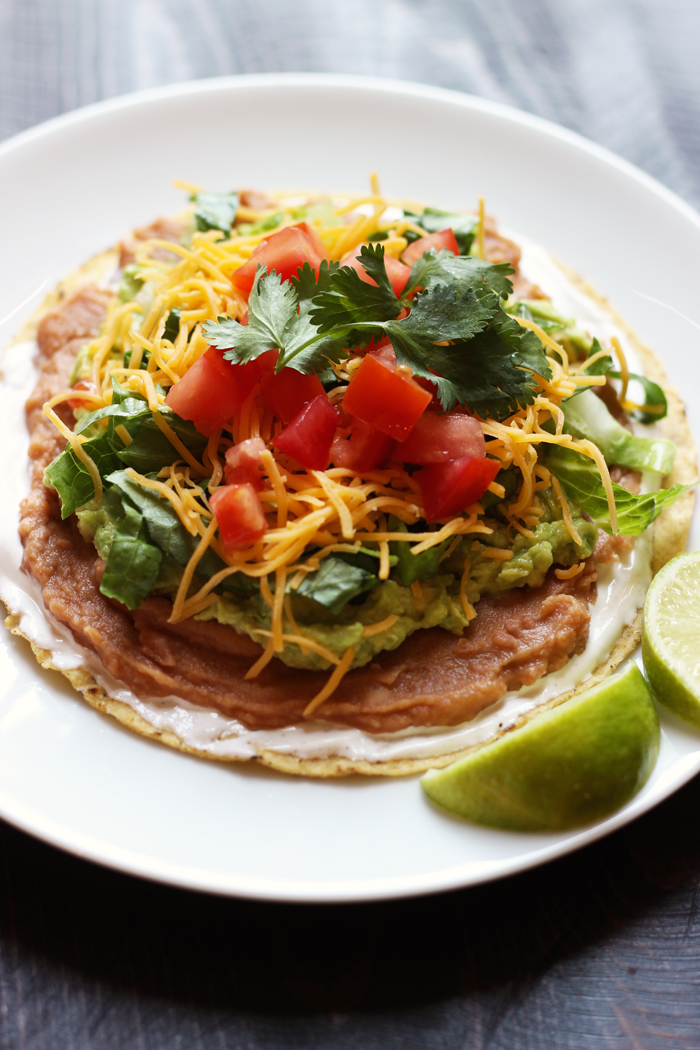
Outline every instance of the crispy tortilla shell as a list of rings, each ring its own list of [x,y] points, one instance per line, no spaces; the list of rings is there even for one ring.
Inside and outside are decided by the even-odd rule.
[[[38,646],[22,631],[19,618],[10,612],[4,623],[12,633],[26,638],[39,664],[47,670],[59,670],[92,707],[114,718],[128,729],[189,754],[221,761],[254,761],[283,773],[322,778],[357,774],[375,776],[402,776],[420,773],[430,768],[442,768],[478,748],[481,744],[433,757],[393,759],[377,762],[351,759],[338,755],[325,758],[302,758],[263,749],[252,759],[242,759],[215,755],[188,745],[172,732],[154,727],[128,705],[110,697],[87,670],[61,670],[53,664],[50,652]],[[666,485],[692,482],[697,476],[695,447],[679,394],[669,385],[662,365],[651,351],[641,344],[629,327],[589,285],[566,267],[562,267],[569,279],[603,308],[630,340],[643,363],[645,374],[664,387],[668,400],[668,416],[659,424],[663,434],[676,442],[677,454],[672,474],[666,480]],[[655,574],[669,560],[685,549],[694,503],[694,493],[687,493],[652,524],[652,570]],[[66,279],[51,293],[17,335],[14,342],[34,339],[40,321],[69,295],[87,285],[101,282],[114,270],[119,254],[114,251],[98,256]],[[611,653],[574,689],[558,695],[522,716],[514,728],[542,710],[556,706],[606,678],[635,649],[641,634],[642,614],[640,610],[634,622],[624,627]]]

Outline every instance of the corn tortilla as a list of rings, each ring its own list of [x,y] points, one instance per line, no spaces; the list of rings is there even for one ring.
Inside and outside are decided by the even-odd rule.
[[[154,727],[128,705],[109,696],[87,670],[61,670],[53,664],[50,652],[38,646],[21,630],[19,618],[10,612],[4,622],[12,634],[26,638],[41,668],[60,672],[92,707],[145,737],[191,755],[223,762],[253,761],[283,773],[318,778],[340,777],[355,774],[370,776],[404,776],[421,773],[431,768],[442,768],[477,749],[482,743],[436,757],[392,759],[378,762],[350,759],[339,755],[323,758],[302,758],[263,749],[254,757],[244,759],[217,755],[189,746],[172,732]],[[678,392],[669,385],[663,366],[654,353],[642,344],[627,324],[591,286],[574,272],[559,263],[566,276],[577,288],[603,308],[613,322],[624,332],[642,361],[645,374],[664,388],[668,401],[668,416],[659,423],[662,435],[676,442],[677,452],[672,474],[665,480],[664,487],[692,482],[697,476],[695,445]],[[650,526],[652,541],[652,573],[656,573],[673,557],[685,550],[694,504],[694,492],[683,495]],[[27,341],[36,337],[37,327],[44,315],[57,307],[66,296],[89,284],[100,283],[116,268],[118,252],[113,250],[98,255],[59,284],[18,332],[13,342]],[[522,716],[507,732],[519,726],[541,711],[560,704],[608,677],[635,648],[641,637],[642,613],[641,609],[634,622],[624,627],[611,653],[578,686],[544,702]]]

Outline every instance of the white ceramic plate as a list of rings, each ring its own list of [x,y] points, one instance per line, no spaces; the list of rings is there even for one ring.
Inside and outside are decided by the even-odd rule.
[[[695,433],[700,433],[700,307],[696,295],[700,216],[653,180],[598,147],[558,127],[496,104],[424,86],[334,76],[274,75],[204,81],[128,97],[78,111],[20,135],[0,147],[0,185],[5,203],[0,261],[0,334],[3,344],[56,281],[135,226],[182,207],[182,194],[171,186],[174,178],[210,186],[313,187],[361,193],[371,170],[379,171],[385,194],[421,199],[443,207],[472,207],[481,193],[503,225],[543,244],[587,277],[610,300],[666,362],[671,379],[684,391]],[[135,874],[197,889],[276,900],[319,901],[366,900],[429,892],[476,883],[528,868],[591,842],[655,805],[700,770],[700,734],[664,715],[661,758],[651,780],[631,804],[607,822],[572,834],[515,835],[474,827],[438,813],[425,802],[417,779],[310,781],[241,766],[196,760],[134,736],[83,704],[56,673],[41,673],[26,645],[4,633],[0,639],[0,815],[28,832],[80,855]],[[689,547],[699,547],[696,528]]]

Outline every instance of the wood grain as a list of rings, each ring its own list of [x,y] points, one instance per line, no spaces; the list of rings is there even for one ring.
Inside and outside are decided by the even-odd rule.
[[[700,782],[695,782],[632,826],[574,856],[502,882],[430,898],[362,906],[283,906],[222,899],[178,891],[110,872],[58,852],[4,825],[0,829],[0,1046],[30,1050],[140,1048],[282,1050],[316,1048],[379,1050],[435,1050],[439,1048],[615,1050],[683,1050],[700,1045],[698,878],[700,874]]]
[[[374,905],[331,907],[274,906],[199,896],[125,877],[66,856],[0,823],[0,1050],[351,1050],[685,1050],[700,1047],[699,780],[634,825],[572,857],[492,885],[425,899]],[[138,89],[195,77],[280,70],[341,71],[411,79],[472,92],[522,107],[581,131],[638,164],[689,200],[700,204],[700,6],[692,0],[459,0],[299,0],[0,0],[0,139],[76,106]]]

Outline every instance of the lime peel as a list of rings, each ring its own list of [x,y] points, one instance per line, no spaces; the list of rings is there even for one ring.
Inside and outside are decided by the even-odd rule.
[[[663,567],[651,584],[645,603],[642,648],[646,672],[655,698],[680,717],[696,726],[700,726],[700,552],[692,552],[675,557]]]
[[[442,770],[426,773],[421,782],[426,795],[436,804],[454,814],[477,823],[505,829],[524,831],[564,830],[601,820],[621,807],[640,790],[652,772],[658,754],[660,738],[658,716],[648,687],[636,664],[630,663],[626,669],[561,705],[536,716],[533,720]]]

